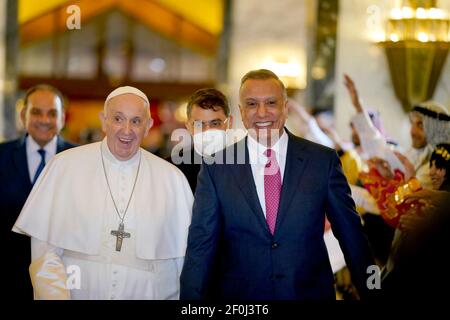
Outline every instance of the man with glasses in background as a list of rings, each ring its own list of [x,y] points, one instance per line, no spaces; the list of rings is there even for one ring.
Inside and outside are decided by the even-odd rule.
[[[185,148],[181,150],[174,148],[172,152],[172,156],[168,160],[177,166],[185,175],[191,187],[193,192],[195,192],[197,181],[197,176],[200,170],[202,159],[204,157],[208,157],[225,148],[227,143],[227,135],[226,130],[232,127],[232,117],[227,99],[223,93],[216,89],[212,88],[205,88],[197,91],[189,98],[187,109],[187,118],[186,127],[192,138],[192,142],[190,149]]]

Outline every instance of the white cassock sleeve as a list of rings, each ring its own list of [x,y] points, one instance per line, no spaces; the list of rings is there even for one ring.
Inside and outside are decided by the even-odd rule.
[[[35,300],[66,300],[70,299],[70,290],[66,288],[67,278],[66,269],[61,258],[64,250],[51,245],[45,242],[32,237],[31,240],[32,262],[29,268],[30,276],[32,282]]]

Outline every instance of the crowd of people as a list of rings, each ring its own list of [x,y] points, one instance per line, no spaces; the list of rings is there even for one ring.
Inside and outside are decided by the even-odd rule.
[[[450,180],[450,113],[445,107],[433,101],[416,104],[409,115],[412,147],[399,147],[383,130],[381,114],[363,107],[354,81],[346,74],[344,80],[355,111],[351,121],[351,142],[345,142],[331,125],[316,120],[305,108],[289,97],[282,81],[271,70],[251,70],[242,77],[239,93],[239,110],[247,135],[236,143],[230,137],[233,125],[228,98],[217,89],[206,88],[193,93],[188,102],[186,127],[192,143],[173,149],[171,157],[163,159],[139,147],[153,123],[149,110],[150,103],[144,92],[132,87],[118,87],[106,97],[100,119],[105,138],[100,142],[76,146],[65,141],[58,135],[64,124],[64,98],[56,88],[41,84],[26,91],[21,117],[27,132],[22,138],[0,144],[1,241],[6,245],[9,262],[2,265],[11,299],[84,299],[281,300],[379,299],[397,297],[414,297],[425,292],[432,298],[447,285],[444,248],[449,234]],[[299,114],[302,137],[295,136],[284,125],[290,111]],[[380,286],[368,286],[373,265],[379,269]]]

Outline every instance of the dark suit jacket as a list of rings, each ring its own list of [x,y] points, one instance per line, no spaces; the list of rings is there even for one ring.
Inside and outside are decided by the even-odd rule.
[[[216,159],[233,153],[236,160],[237,150],[245,150],[245,164],[203,164],[199,175],[185,260],[181,276],[181,299],[188,300],[215,298],[230,300],[312,300],[335,299],[334,280],[323,237],[325,213],[340,244],[355,283],[362,297],[366,295],[366,268],[374,262],[350,193],[350,189],[342,172],[340,162],[335,151],[289,134],[287,156],[278,216],[274,236],[270,233],[259,202],[250,164],[248,164],[247,138],[224,150]]]
[[[1,210],[0,219],[0,240],[6,250],[6,254],[2,260],[0,274],[7,275],[7,285],[5,288],[9,295],[10,299],[32,299],[32,290],[28,270],[29,265],[31,261],[30,244],[29,238],[11,231],[14,224],[32,188],[32,184],[30,180],[27,161],[25,137],[0,144],[0,206]],[[57,146],[57,153],[76,146],[58,137]]]
[[[181,163],[175,163],[171,157],[165,159],[174,165],[181,170],[187,179],[193,193],[195,193],[196,188],[197,184],[197,178],[200,171],[201,164],[202,160],[202,156],[197,153],[192,147],[188,150],[190,154],[184,154],[182,149],[179,155],[181,159],[189,160]]]

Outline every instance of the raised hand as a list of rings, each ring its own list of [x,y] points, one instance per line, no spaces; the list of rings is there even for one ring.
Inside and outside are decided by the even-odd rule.
[[[346,87],[352,101],[352,103],[358,113],[364,112],[361,105],[359,99],[358,93],[355,85],[353,81],[348,74],[344,74],[344,83]]]

